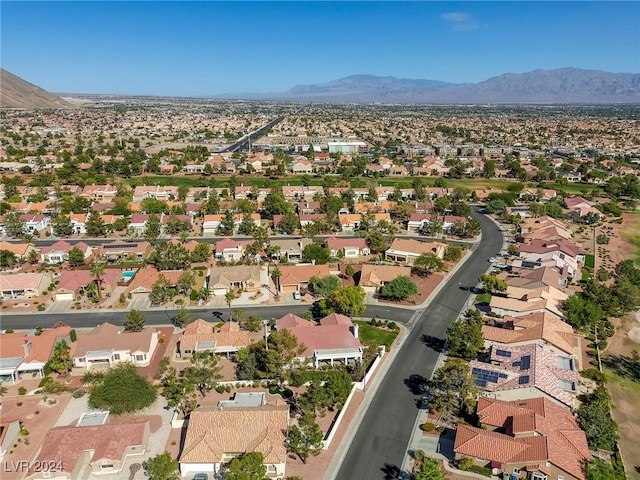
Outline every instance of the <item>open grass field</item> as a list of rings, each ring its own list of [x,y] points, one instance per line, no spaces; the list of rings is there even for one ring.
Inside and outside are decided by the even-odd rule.
[[[365,321],[354,321],[358,326],[359,335],[360,339],[363,344],[372,343],[379,345],[385,345],[387,353],[391,348],[392,343],[400,332],[400,330],[388,330],[373,326]]]

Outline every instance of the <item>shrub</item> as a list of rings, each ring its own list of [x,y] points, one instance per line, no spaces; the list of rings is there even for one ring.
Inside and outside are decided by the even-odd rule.
[[[39,306],[38,304],[37,311],[38,311],[42,312],[46,310],[46,308],[44,304],[40,304]]]
[[[196,290],[192,289],[190,293],[190,299],[191,301],[195,301],[198,300],[198,292]]]
[[[581,370],[580,375],[583,377],[597,382],[600,383],[604,382],[605,378],[604,379],[604,374],[599,371],[600,370],[590,368],[582,371]]]
[[[18,402],[15,404],[19,407],[23,405],[23,402]]]
[[[77,389],[72,392],[72,397],[75,398],[80,398],[85,395],[85,391],[81,389]]]
[[[29,435],[29,431],[25,428],[22,428],[20,431],[20,435],[25,436]]]
[[[597,357],[597,350],[593,349],[591,349],[586,352],[588,356],[595,357]]]
[[[49,382],[53,382],[53,380],[51,377],[47,376],[46,376],[42,378],[38,385],[39,388],[46,388],[49,383]]]
[[[225,391],[225,386],[221,385],[217,385],[215,388],[216,392],[220,394],[224,393]]]
[[[72,329],[70,332],[70,341],[73,342],[77,341],[77,333],[75,329]]]
[[[432,423],[428,422],[421,425],[421,429],[425,432],[431,432],[435,430],[435,425]]]
[[[426,455],[424,451],[425,450],[419,449],[414,452],[414,458],[415,456],[416,460],[423,461]]]
[[[6,333],[14,333],[14,329],[6,329]]]
[[[27,391],[25,387],[21,386],[20,388],[19,386],[18,393],[20,395],[26,395]]]
[[[161,337],[158,339],[158,343],[160,344],[164,343],[164,339],[165,338]]]

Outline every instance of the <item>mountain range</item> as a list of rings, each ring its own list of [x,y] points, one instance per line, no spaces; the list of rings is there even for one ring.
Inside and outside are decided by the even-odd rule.
[[[27,109],[40,108],[70,108],[75,106],[59,97],[35,85],[28,82],[4,69],[0,68],[0,108],[23,108]]]
[[[458,84],[424,79],[400,79],[390,76],[354,75],[324,83],[295,86],[285,92],[267,93],[241,93],[216,95],[215,98],[254,100],[329,102],[420,104],[475,104],[479,103],[500,104],[617,104],[640,104],[640,74],[618,73],[572,68],[563,68],[554,70],[537,70],[520,74],[508,73],[477,83]],[[0,106],[4,108],[63,108],[76,106],[62,98],[24,80],[0,68]],[[84,94],[77,96],[87,98],[92,95]],[[63,94],[73,98],[74,94]],[[109,95],[110,99],[119,96]]]

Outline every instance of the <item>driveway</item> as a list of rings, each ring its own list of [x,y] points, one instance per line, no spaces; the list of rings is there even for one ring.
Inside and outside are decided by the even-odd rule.
[[[46,311],[49,313],[62,313],[67,311],[70,309],[74,302],[73,300],[58,300],[53,303]]]

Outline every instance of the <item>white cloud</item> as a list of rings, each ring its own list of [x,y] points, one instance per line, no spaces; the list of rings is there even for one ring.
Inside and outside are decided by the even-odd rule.
[[[442,19],[450,24],[452,30],[457,31],[461,31],[472,30],[480,28],[480,24],[469,14],[462,12],[449,12],[441,15]]]

